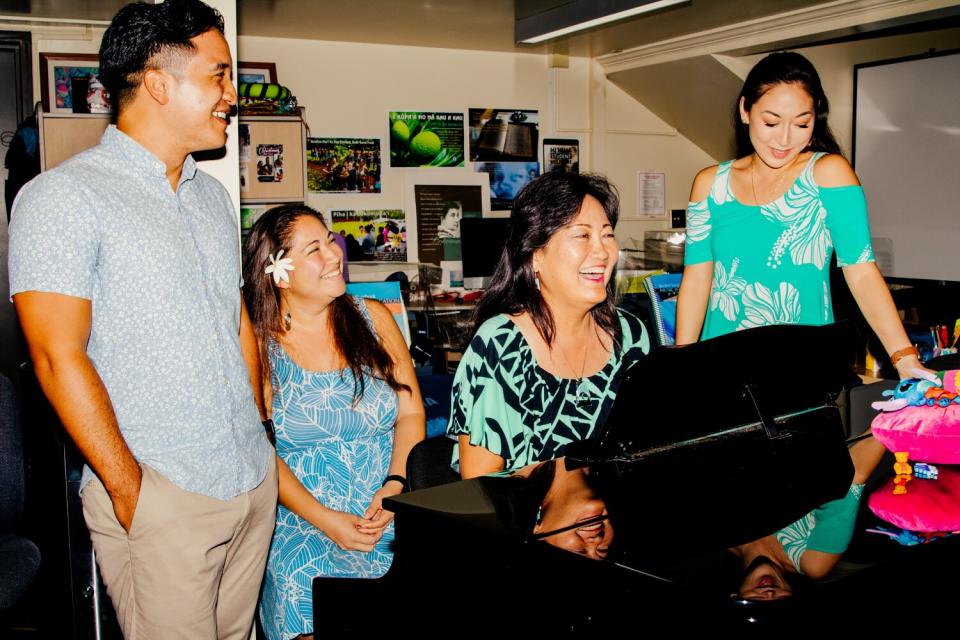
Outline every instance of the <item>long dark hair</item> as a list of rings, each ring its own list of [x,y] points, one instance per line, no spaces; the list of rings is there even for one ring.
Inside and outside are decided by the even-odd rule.
[[[263,273],[271,254],[275,256],[282,250],[289,254],[295,221],[304,216],[313,216],[326,226],[320,213],[305,205],[288,205],[272,208],[263,214],[254,225],[246,242],[243,258],[244,297],[258,341],[264,381],[269,382],[268,349],[269,341],[285,333],[280,312],[280,289],[272,283],[272,275]],[[374,334],[351,296],[345,294],[335,299],[330,306],[329,323],[334,339],[334,346],[354,375],[354,403],[363,397],[364,389],[364,373],[371,374],[383,380],[395,391],[410,391],[410,387],[399,382],[395,376],[395,362]]]
[[[556,329],[554,318],[538,288],[532,262],[534,252],[544,247],[553,235],[576,217],[586,196],[594,197],[603,208],[611,225],[615,227],[619,214],[619,198],[616,188],[603,177],[595,174],[579,174],[555,171],[539,176],[526,185],[517,196],[511,215],[507,241],[488,287],[477,306],[474,316],[475,330],[485,321],[501,313],[509,314],[528,313],[540,334],[548,345],[552,344]],[[616,295],[615,278],[613,274],[607,284],[607,298],[592,309],[591,313],[598,326],[614,339],[615,349],[619,346],[621,331],[616,312]]]
[[[753,104],[768,91],[779,84],[798,84],[812,97],[815,114],[812,137],[808,146],[810,150],[843,155],[828,125],[829,103],[816,70],[807,58],[795,52],[776,52],[765,57],[752,68],[747,77],[734,105],[733,119],[736,141],[736,157],[741,158],[753,154],[754,148],[749,136],[748,125],[742,122],[739,107],[741,98],[743,98],[745,111],[749,111]]]

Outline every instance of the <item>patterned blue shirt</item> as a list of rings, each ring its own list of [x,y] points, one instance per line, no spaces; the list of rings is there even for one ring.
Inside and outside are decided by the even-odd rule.
[[[55,292],[92,301],[92,325],[87,351],[106,387],[122,433],[138,462],[147,463],[184,490],[226,500],[257,487],[265,476],[272,449],[264,436],[239,342],[241,276],[235,212],[228,195],[219,181],[199,170],[191,156],[186,159],[176,193],[171,188],[163,162],[131,138],[110,125],[97,146],[40,175],[22,189],[14,205],[10,230],[9,267],[11,296],[24,291]],[[85,468],[83,483],[93,475]]]

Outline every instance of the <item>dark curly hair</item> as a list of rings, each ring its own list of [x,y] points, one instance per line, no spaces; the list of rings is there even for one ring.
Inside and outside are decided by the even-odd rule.
[[[217,10],[198,0],[166,0],[158,5],[137,2],[126,5],[114,16],[102,39],[100,50],[100,80],[111,96],[118,111],[128,104],[134,96],[146,70],[153,68],[163,68],[174,62],[173,57],[196,52],[196,48],[189,40],[213,29],[223,34],[224,29],[223,18]]]

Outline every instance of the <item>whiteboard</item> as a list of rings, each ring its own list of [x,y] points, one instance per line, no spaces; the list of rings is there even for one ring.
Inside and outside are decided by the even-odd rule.
[[[863,185],[870,209],[871,234],[878,263],[885,276],[909,279],[960,281],[960,51],[948,55],[888,62],[856,68],[856,106],[854,128],[854,159],[856,171]]]

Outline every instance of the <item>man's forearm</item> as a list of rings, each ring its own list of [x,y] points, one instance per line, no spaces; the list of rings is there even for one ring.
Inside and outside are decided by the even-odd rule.
[[[138,464],[120,432],[116,417],[106,389],[93,364],[84,352],[73,352],[53,356],[36,353],[31,349],[36,375],[45,394],[66,430],[112,497],[138,496],[141,472]]]

